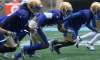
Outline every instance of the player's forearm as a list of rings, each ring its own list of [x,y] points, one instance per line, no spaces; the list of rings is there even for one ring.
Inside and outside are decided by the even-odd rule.
[[[97,32],[97,31],[94,27],[90,26],[87,26],[89,29],[95,32]]]
[[[59,31],[64,33],[66,31],[63,25],[64,24],[59,24],[61,25],[57,25],[57,27]]]
[[[8,32],[8,31],[0,27],[0,33],[5,34],[9,33]]]

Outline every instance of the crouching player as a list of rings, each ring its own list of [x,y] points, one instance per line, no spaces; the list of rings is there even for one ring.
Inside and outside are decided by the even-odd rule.
[[[31,34],[32,40],[32,45],[28,45],[23,47],[22,51],[30,56],[32,56],[32,54],[34,54],[36,50],[38,50],[48,48],[49,44],[47,38],[43,32],[42,29],[44,26],[48,26],[57,25],[59,28],[61,26],[63,22],[63,17],[68,13],[69,15],[72,11],[73,10],[71,4],[68,2],[61,2],[61,4],[60,9],[57,9],[51,10],[48,12],[40,13],[40,14],[36,16],[37,28],[34,29],[34,24],[31,23],[31,22],[33,21],[29,22],[29,28],[32,30],[30,32],[34,34]],[[18,57],[18,55],[15,56]],[[35,19],[34,17],[33,19]],[[33,22],[34,23],[34,20]],[[35,42],[37,43],[34,43]]]
[[[95,18],[94,20],[95,17],[93,13],[95,12],[90,9],[86,9],[88,10],[81,10],[75,13],[73,13],[67,17],[65,17],[64,25],[62,29],[65,31],[63,31],[64,35],[64,41],[58,41],[56,40],[51,42],[52,46],[52,50],[58,53],[59,55],[60,53],[60,48],[67,46],[69,46],[74,45],[77,41],[78,39],[79,41],[79,37],[77,37],[78,35],[78,30],[82,27],[80,26],[84,25],[90,29],[91,30],[97,32],[94,27],[95,27]],[[92,21],[92,25],[91,23]]]
[[[26,34],[27,33],[22,31],[25,29],[28,29],[27,26],[29,18],[30,20],[33,16],[34,18],[34,14],[40,11],[42,6],[40,0],[29,0],[28,3],[23,3],[25,4],[21,5],[19,9],[15,12],[6,18],[2,20],[0,20],[0,34],[1,34],[0,38],[3,38],[1,40],[6,38],[4,37],[8,37],[10,38],[6,40],[6,43],[4,40],[4,44],[2,40],[3,45],[2,43],[0,46],[0,53],[10,52],[14,52],[16,49],[18,45],[17,41],[20,41],[22,37],[23,38]],[[16,34],[16,38],[18,39],[13,39],[12,34],[12,32],[15,32]]]
[[[84,39],[88,38],[92,38],[91,39],[88,43],[87,41],[87,48],[92,51],[96,50],[95,49],[94,44],[99,38],[100,40],[99,36],[100,38],[100,3],[99,2],[95,2],[93,3],[92,3],[91,7],[90,7],[93,12],[94,15],[95,13],[96,17],[96,30],[99,32],[90,32],[87,34],[80,37],[83,41]]]

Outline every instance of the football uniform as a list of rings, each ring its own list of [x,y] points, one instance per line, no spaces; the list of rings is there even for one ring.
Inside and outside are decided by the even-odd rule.
[[[20,31],[26,29],[28,21],[33,15],[32,14],[28,8],[27,5],[27,3],[23,3],[25,4],[21,5],[19,9],[11,15],[7,17],[0,22],[0,26],[4,29],[12,32],[15,32],[18,37],[17,37],[19,41],[19,39],[21,39],[20,35],[21,36],[25,36],[26,34],[26,32],[22,32]],[[3,47],[0,49],[0,52],[10,52],[8,51],[12,52],[9,50],[11,48]],[[15,51],[15,46],[14,49]],[[1,35],[0,37],[2,37]],[[15,42],[17,42],[16,40]],[[1,44],[0,46],[2,46]],[[19,35],[20,36],[18,36],[18,35]],[[7,49],[6,50],[6,48],[7,48]],[[4,49],[5,49],[5,50],[4,51]],[[12,51],[13,51],[13,50],[12,49]]]
[[[66,29],[70,29],[71,30],[70,33],[72,30],[73,38],[74,39],[76,39],[78,34],[78,30],[82,27],[81,26],[85,24],[87,28],[88,27],[90,30],[95,31],[96,31],[95,28],[96,24],[95,23],[95,17],[90,10],[81,10],[78,12],[74,13],[69,16],[65,18],[64,25],[65,30]],[[66,34],[65,32],[64,36]],[[92,21],[92,25],[91,23]]]
[[[99,37],[100,35],[100,12],[98,12],[96,16],[96,30],[99,32],[90,32],[87,34],[80,37],[83,39],[88,38],[92,39],[86,43],[88,44],[87,47],[89,50],[93,50],[94,51],[95,50],[94,43],[98,40],[100,39]],[[92,37],[91,38],[91,36],[92,36]]]
[[[42,13],[40,13],[37,15],[36,16],[36,21],[38,25],[37,24],[38,28],[36,30],[36,34],[33,35],[33,38],[35,36],[35,38],[33,39],[37,39],[38,41],[38,42],[34,44],[34,40],[33,41],[33,45],[29,46],[24,46],[23,50],[24,49],[30,56],[32,53],[29,53],[29,51],[34,52],[34,50],[43,49],[48,47],[49,45],[48,41],[46,36],[42,30],[42,28],[46,26],[50,26],[60,24],[64,23],[63,22],[63,16],[61,11],[57,10],[50,10],[50,11]],[[37,37],[38,38],[36,38],[36,37]],[[32,42],[32,41],[31,40],[31,42]]]

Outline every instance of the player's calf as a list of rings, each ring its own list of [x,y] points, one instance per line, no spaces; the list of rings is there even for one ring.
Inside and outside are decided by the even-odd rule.
[[[14,52],[16,50],[17,46],[17,45],[14,41],[12,37],[8,37],[10,38],[5,42],[5,44],[0,45],[0,53],[10,52]]]
[[[60,48],[67,46],[70,46],[75,44],[75,42],[67,40],[63,41],[59,41],[55,40],[51,42],[51,47],[52,45],[51,51],[54,51],[58,53],[56,54],[60,54],[61,52],[60,53]]]
[[[0,53],[12,52],[14,52],[15,51],[17,47],[8,47],[4,45],[0,45]]]

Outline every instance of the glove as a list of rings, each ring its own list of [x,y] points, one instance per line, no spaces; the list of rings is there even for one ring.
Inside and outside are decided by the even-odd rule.
[[[33,30],[39,27],[37,27],[37,22],[33,20],[34,18],[33,19],[28,21],[29,25],[28,23],[29,28]]]

